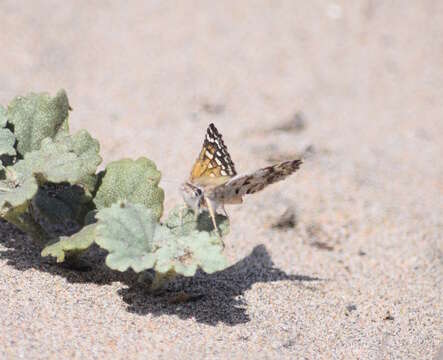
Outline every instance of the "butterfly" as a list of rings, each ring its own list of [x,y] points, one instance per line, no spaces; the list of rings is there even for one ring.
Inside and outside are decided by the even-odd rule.
[[[243,200],[243,195],[256,193],[271,184],[280,181],[284,179],[296,171],[303,162],[299,159],[286,161],[262,168],[252,173],[238,175],[233,162],[221,135],[212,122],[208,127],[201,151],[197,159],[192,168],[190,177],[181,187],[182,196],[187,206],[191,208],[197,216],[205,208],[209,211],[213,224],[215,230],[218,231],[215,216],[217,210],[219,206],[227,217],[224,207],[225,204],[241,204]]]

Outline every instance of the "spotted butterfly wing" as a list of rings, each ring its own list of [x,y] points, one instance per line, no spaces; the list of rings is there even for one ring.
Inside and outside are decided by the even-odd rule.
[[[210,124],[207,130],[201,152],[194,165],[191,172],[191,181],[195,179],[206,177],[234,177],[237,173],[234,164],[224,143],[221,135],[213,124]]]
[[[240,175],[234,177],[225,183],[217,187],[215,190],[219,197],[224,199],[228,203],[232,201],[238,202],[244,194],[251,194],[260,191],[270,184],[283,180],[297,170],[303,162],[298,159],[283,162],[260,169],[250,174]]]

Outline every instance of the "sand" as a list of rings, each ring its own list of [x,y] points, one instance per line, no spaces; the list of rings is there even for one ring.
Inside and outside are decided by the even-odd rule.
[[[32,91],[67,90],[72,107],[71,130],[88,129],[101,143],[104,163],[121,158],[146,156],[154,160],[163,174],[167,210],[181,201],[177,188],[188,175],[208,124],[213,121],[222,133],[239,172],[251,171],[280,159],[305,156],[304,164],[295,176],[247,199],[243,205],[229,208],[233,230],[227,239],[226,254],[233,266],[220,273],[175,281],[164,295],[155,297],[134,283],[134,275],[113,273],[103,265],[103,254],[94,250],[90,256],[96,260],[90,272],[78,272],[55,265],[50,259],[42,259],[29,238],[9,224],[0,223],[0,358],[222,359],[296,359],[433,359],[443,355],[442,289],[443,271],[443,139],[443,42],[443,3],[435,1],[283,1],[163,2],[9,1],[0,2],[0,103],[7,104],[14,96]],[[195,295],[193,301],[177,304],[173,295],[182,291]],[[291,216],[281,228],[272,227],[286,211]]]

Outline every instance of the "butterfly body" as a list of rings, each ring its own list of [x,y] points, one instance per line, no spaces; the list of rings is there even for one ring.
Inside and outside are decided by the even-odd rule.
[[[237,175],[234,164],[224,143],[220,134],[213,124],[209,124],[201,152],[192,169],[190,179],[183,184],[181,188],[182,195],[185,202],[197,215],[203,208],[207,208],[213,221],[214,227],[216,230],[215,213],[220,206],[226,214],[224,207],[225,204],[241,204],[244,195],[258,192],[270,184],[282,180],[297,170],[302,162],[300,159],[287,161],[260,169],[250,174]]]

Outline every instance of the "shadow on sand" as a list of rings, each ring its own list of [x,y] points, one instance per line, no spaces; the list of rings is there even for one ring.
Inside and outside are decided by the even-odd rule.
[[[138,275],[131,271],[123,273],[111,270],[104,265],[104,252],[96,246],[85,254],[85,258],[93,265],[90,271],[82,272],[63,267],[46,258],[40,257],[40,249],[35,246],[29,238],[14,227],[1,220],[0,225],[0,242],[6,249],[0,252],[0,259],[7,259],[7,264],[23,271],[31,268],[46,272],[66,278],[69,283],[92,283],[103,285],[118,281],[127,285],[118,291],[123,300],[127,305],[127,311],[140,315],[152,314],[153,316],[170,315],[175,315],[183,319],[195,318],[196,321],[211,325],[221,322],[231,326],[248,322],[247,305],[243,298],[244,293],[256,283],[272,282],[285,280],[298,283],[319,281],[323,279],[302,275],[294,275],[288,274],[275,267],[264,245],[256,246],[250,255],[223,271],[209,275],[200,271],[192,278],[178,277],[161,294],[155,295],[150,294],[147,287],[141,283],[137,282]],[[185,302],[177,301],[177,294],[187,294]]]

